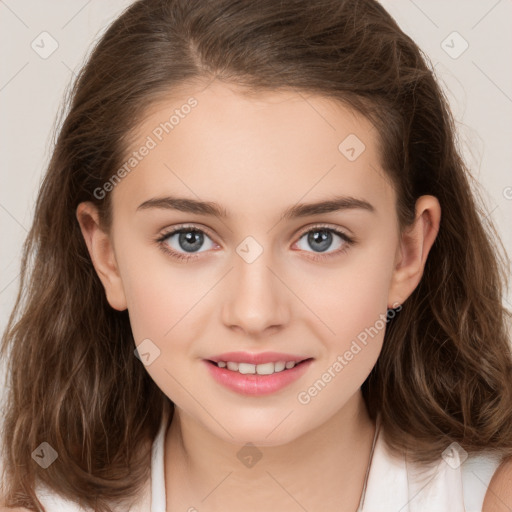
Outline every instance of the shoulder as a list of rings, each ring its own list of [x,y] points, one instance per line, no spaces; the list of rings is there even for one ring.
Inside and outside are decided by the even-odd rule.
[[[494,474],[491,480],[485,496],[482,512],[509,512],[512,508],[512,457],[507,457],[500,465]]]

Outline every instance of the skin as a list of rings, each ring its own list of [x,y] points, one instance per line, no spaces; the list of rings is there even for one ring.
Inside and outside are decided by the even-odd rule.
[[[245,97],[236,86],[213,82],[207,87],[186,88],[153,106],[135,131],[134,149],[192,95],[199,103],[112,191],[113,223],[110,234],[102,231],[94,204],[88,202],[78,205],[77,217],[92,260],[112,308],[128,311],[136,345],[149,337],[161,354],[145,369],[177,407],[165,441],[165,473],[168,510],[247,510],[317,511],[357,510],[375,429],[359,389],[379,357],[384,335],[384,328],[307,404],[298,402],[297,393],[309,389],[365,329],[374,326],[386,309],[403,303],[420,282],[429,251],[438,232],[441,212],[437,198],[423,195],[416,203],[416,222],[402,234],[398,229],[395,192],[381,167],[377,149],[378,133],[367,119],[339,103],[317,96],[283,92],[263,92],[256,97]],[[273,395],[254,398],[238,394],[217,384],[205,369],[203,360],[226,351],[287,352],[315,358],[304,376]],[[188,263],[171,257],[154,241],[159,235],[185,223],[206,232],[203,244]],[[136,209],[146,199],[171,195],[217,202],[232,214],[226,219],[165,209]],[[281,213],[289,206],[331,199],[334,193],[362,199],[373,205],[374,211],[350,209],[279,221]],[[334,234],[329,248],[323,253],[303,235],[313,229],[337,228],[356,240],[351,246]],[[355,134],[367,147],[355,161],[349,161],[337,147],[350,134]],[[248,235],[255,239],[264,252],[250,264],[235,251]],[[249,441],[259,448],[262,458],[253,468],[243,466],[236,454]],[[181,254],[188,254],[175,235],[163,242]],[[334,255],[315,262],[311,256],[329,253]]]
[[[508,512],[512,511],[512,458],[508,458],[502,462],[494,474],[491,480],[483,503],[482,512]]]

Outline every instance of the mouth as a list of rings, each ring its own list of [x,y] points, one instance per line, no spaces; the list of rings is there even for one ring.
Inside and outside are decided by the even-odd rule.
[[[237,372],[244,375],[256,374],[259,375],[272,375],[276,373],[284,372],[292,369],[312,360],[314,358],[307,358],[298,361],[294,360],[287,361],[283,360],[282,361],[270,362],[259,364],[254,364],[242,362],[228,361],[223,361],[205,360],[210,364],[223,369],[233,372]]]
[[[212,378],[223,387],[238,394],[253,396],[263,396],[273,394],[283,390],[302,377],[308,370],[315,358],[309,358],[284,361],[268,361],[264,363],[255,364],[242,362],[206,359],[202,360]]]

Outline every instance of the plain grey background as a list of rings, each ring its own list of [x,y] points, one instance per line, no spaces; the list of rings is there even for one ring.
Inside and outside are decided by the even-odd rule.
[[[0,68],[0,95],[2,152],[0,198],[0,328],[3,332],[17,292],[22,244],[30,226],[38,187],[51,153],[50,145],[54,121],[66,87],[82,64],[92,45],[102,34],[108,25],[132,0],[101,0],[0,0],[0,33],[2,64]],[[488,214],[496,224],[508,254],[512,256],[512,231],[509,226],[512,215],[512,67],[511,0],[382,0],[383,4],[395,18],[406,33],[410,35],[430,58],[450,101],[457,122],[460,142],[466,160],[481,185]],[[510,308],[512,300],[510,293],[504,299]]]

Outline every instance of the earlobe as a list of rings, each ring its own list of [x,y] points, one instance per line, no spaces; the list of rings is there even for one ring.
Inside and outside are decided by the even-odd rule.
[[[104,287],[107,299],[112,308],[121,311],[127,309],[127,303],[119,272],[111,239],[107,233],[101,229],[98,210],[92,202],[84,202],[79,204],[76,210],[76,217],[78,221],[94,267],[98,276]]]
[[[414,223],[403,231],[396,253],[395,265],[388,297],[388,308],[394,303],[402,304],[410,296],[421,280],[428,255],[439,230],[441,210],[438,200],[434,196],[426,195],[420,197],[416,203],[416,213]]]

